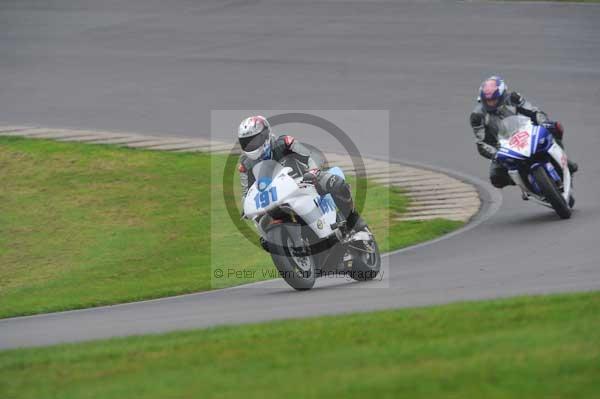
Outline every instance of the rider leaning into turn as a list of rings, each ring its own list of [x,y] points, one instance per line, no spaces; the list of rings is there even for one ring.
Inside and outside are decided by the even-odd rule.
[[[490,179],[493,186],[500,188],[514,184],[508,173],[507,169],[503,167],[494,160],[498,146],[498,134],[501,120],[507,117],[519,114],[529,117],[534,124],[543,126],[550,131],[557,143],[564,149],[563,142],[564,129],[559,122],[550,121],[547,115],[537,107],[533,105],[517,92],[509,93],[505,83],[499,76],[492,76],[481,84],[479,93],[478,104],[470,115],[470,123],[476,138],[477,149],[482,156],[492,160],[490,167]],[[577,164],[569,160],[568,166],[571,173],[575,173],[578,168]]]
[[[255,180],[251,170],[256,164],[264,160],[271,159],[283,164],[287,160],[292,160],[301,167],[304,181],[314,184],[319,195],[331,194],[336,205],[346,219],[347,227],[356,231],[362,230],[366,224],[355,209],[350,188],[344,179],[334,174],[319,170],[319,166],[311,155],[310,150],[299,142],[292,136],[285,135],[276,137],[272,134],[270,125],[266,118],[259,116],[251,116],[242,121],[238,130],[238,139],[242,152],[239,161],[240,180],[242,187],[242,194],[244,198]]]

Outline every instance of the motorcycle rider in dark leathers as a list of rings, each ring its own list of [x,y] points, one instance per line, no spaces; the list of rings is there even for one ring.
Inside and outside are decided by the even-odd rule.
[[[243,200],[255,180],[251,169],[263,160],[272,159],[286,166],[291,166],[303,176],[303,181],[313,184],[319,195],[331,194],[336,205],[345,218],[348,230],[360,231],[367,226],[355,208],[350,188],[347,182],[341,177],[323,170],[311,154],[310,150],[292,136],[284,135],[277,137],[273,135],[268,120],[262,116],[251,116],[242,121],[238,130],[238,139],[242,152],[239,161],[239,169]],[[268,251],[267,243],[261,237],[261,246]]]
[[[496,162],[495,157],[498,147],[498,134],[501,120],[507,117],[519,114],[529,117],[534,124],[542,126],[549,130],[556,142],[564,149],[563,140],[564,130],[560,122],[549,120],[548,115],[533,105],[517,92],[508,92],[508,88],[503,79],[497,76],[491,76],[481,84],[479,94],[478,103],[470,116],[470,123],[476,138],[477,149],[482,156],[492,160],[489,173],[491,184],[498,188],[514,184],[508,173],[507,169]],[[578,170],[578,164],[569,159],[568,166],[572,174]]]

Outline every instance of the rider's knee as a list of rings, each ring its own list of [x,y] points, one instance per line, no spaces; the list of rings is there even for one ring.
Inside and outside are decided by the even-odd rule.
[[[328,173],[322,173],[320,177],[318,186],[320,194],[329,193],[337,196],[344,197],[349,196],[351,193],[349,186],[343,178],[334,174]]]
[[[497,188],[502,188],[507,186],[510,185],[510,179],[506,176],[493,175],[489,177],[492,185]]]

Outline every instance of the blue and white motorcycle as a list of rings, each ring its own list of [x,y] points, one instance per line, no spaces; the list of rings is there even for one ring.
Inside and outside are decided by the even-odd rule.
[[[508,169],[509,176],[521,189],[524,200],[532,199],[545,206],[553,208],[560,217],[564,219],[570,218],[572,208],[575,202],[573,194],[572,177],[567,164],[567,156],[565,152],[555,141],[551,133],[542,126],[533,125],[529,118],[521,115],[514,115],[506,118],[502,121],[498,135],[500,147],[496,155],[496,161]]]
[[[370,280],[376,277],[380,270],[381,262],[380,252],[374,237],[368,228],[357,232],[346,230],[344,218],[338,211],[331,195],[320,196],[313,185],[302,180],[292,167],[284,166],[274,160],[265,160],[254,166],[252,172],[257,180],[248,190],[243,205],[243,216],[254,221],[260,235],[265,239],[273,261],[280,274],[289,285],[297,290],[306,290],[312,288],[317,277],[332,273],[340,273],[347,274],[355,280]],[[333,168],[328,171],[343,176],[343,172],[338,168]]]

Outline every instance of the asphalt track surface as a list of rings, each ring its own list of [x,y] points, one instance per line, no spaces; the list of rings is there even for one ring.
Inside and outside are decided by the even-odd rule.
[[[467,121],[480,80],[492,73],[502,73],[508,83],[565,124],[567,150],[583,169],[576,177],[577,206],[571,220],[561,221],[548,209],[524,202],[513,188],[499,194],[483,182],[484,209],[470,228],[443,240],[388,256],[388,282],[359,285],[339,280],[319,282],[311,292],[296,293],[280,281],[153,301],[0,321],[0,348],[25,346],[207,326],[431,304],[515,295],[600,289],[600,267],[599,150],[600,138],[600,6],[590,5],[525,3],[452,3],[364,1],[170,1],[0,1],[0,123],[9,124],[128,130],[178,136],[206,136],[212,109],[389,109],[392,135],[389,140],[375,131],[352,136],[365,154],[395,160],[419,161],[456,171],[475,181],[487,181],[487,162],[477,155]]]

